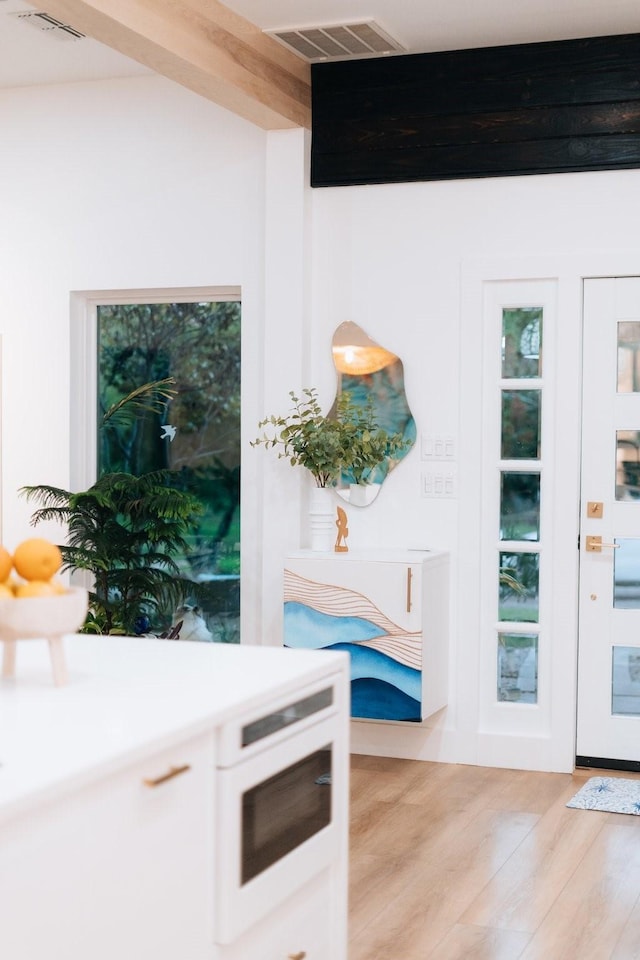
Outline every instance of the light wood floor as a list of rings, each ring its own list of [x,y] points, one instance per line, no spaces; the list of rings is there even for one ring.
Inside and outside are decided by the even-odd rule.
[[[568,809],[565,805],[590,775],[615,776],[607,771],[578,771],[573,775],[536,773],[361,756],[353,756],[351,774],[350,960],[638,960],[640,956],[640,817]],[[638,775],[620,774],[637,780]]]

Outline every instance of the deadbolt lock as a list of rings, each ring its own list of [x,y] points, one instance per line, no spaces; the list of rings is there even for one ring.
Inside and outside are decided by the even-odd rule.
[[[601,519],[603,516],[603,508],[604,504],[600,501],[589,501],[587,504],[587,517],[594,519]]]

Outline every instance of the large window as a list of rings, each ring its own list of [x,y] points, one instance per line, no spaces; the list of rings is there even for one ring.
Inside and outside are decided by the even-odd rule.
[[[140,475],[162,467],[174,471],[174,484],[196,495],[205,508],[198,528],[191,537],[188,551],[177,559],[183,575],[193,582],[193,594],[184,601],[198,604],[214,640],[233,643],[239,641],[240,507],[240,301],[230,299],[222,301],[147,303],[109,303],[97,306],[97,402],[98,423],[111,404],[143,384],[167,378],[175,380],[176,395],[159,410],[147,410],[131,422],[109,421],[97,429],[98,475],[119,471]],[[165,622],[151,625],[155,633],[171,622],[171,611],[166,611]]]

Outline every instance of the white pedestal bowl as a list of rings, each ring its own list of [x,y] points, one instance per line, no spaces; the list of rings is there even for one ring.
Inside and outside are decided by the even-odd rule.
[[[11,677],[15,675],[17,641],[31,639],[44,639],[48,641],[55,685],[60,686],[67,683],[67,673],[63,645],[63,635],[75,633],[84,622],[88,607],[88,592],[85,588],[73,587],[62,594],[51,596],[0,599],[0,639],[4,644],[2,677]]]

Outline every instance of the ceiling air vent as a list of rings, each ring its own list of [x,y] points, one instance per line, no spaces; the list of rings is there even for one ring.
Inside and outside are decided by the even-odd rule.
[[[62,22],[56,19],[47,13],[35,10],[26,11],[10,14],[20,21],[36,28],[41,32],[45,32],[56,39],[65,40],[76,40],[84,38],[86,36],[69,25]]]
[[[308,27],[300,27],[263,31],[309,62],[331,60],[341,60],[406,52],[405,48],[381,29],[379,25],[370,19],[364,22]]]

